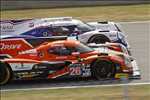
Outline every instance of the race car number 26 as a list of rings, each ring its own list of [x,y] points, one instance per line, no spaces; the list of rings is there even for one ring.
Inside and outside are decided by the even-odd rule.
[[[71,67],[70,70],[70,75],[81,75],[81,68],[79,67]]]

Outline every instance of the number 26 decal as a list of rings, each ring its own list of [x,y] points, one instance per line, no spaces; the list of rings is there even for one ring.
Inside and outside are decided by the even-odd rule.
[[[70,75],[81,75],[81,68],[79,67],[71,67],[70,70]]]

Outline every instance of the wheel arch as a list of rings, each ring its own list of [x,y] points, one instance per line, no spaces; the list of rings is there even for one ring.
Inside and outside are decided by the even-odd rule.
[[[105,34],[97,33],[98,34],[94,34],[89,37],[87,41],[87,43],[91,43],[89,42],[94,38],[98,36],[107,38],[109,41],[110,43],[111,41],[111,39],[107,36]]]
[[[0,69],[2,73],[1,75],[2,75],[1,79],[0,80],[0,85],[4,85],[11,81],[13,77],[13,73],[11,68],[8,63],[1,61],[0,62],[1,68]]]
[[[10,65],[8,64],[10,63],[4,62],[0,62],[1,63],[5,64],[7,68],[8,67],[10,71],[11,78],[13,78],[13,71]]]
[[[96,59],[92,62],[91,67],[91,77],[92,77],[97,80],[102,79],[103,79],[103,77],[99,78],[98,77],[97,75],[99,75],[95,73],[97,73],[96,69],[100,67],[96,67],[97,65],[96,66],[94,65],[100,62],[105,62],[109,63],[109,67],[111,63],[111,72],[109,72],[109,75],[106,79],[109,77],[110,78],[114,78],[116,71],[116,66],[113,66],[116,64],[112,61],[110,60],[112,59],[108,59],[104,57],[100,58],[102,59]],[[105,66],[106,69],[108,66]],[[104,79],[105,79],[105,78],[104,77]]]
[[[105,61],[109,61],[113,63],[114,64],[118,64],[120,63],[111,59],[109,59],[109,56],[108,58],[105,54],[101,56],[99,56],[99,58],[93,60],[91,64],[91,68],[92,66],[95,62],[99,60],[100,62],[100,60]]]

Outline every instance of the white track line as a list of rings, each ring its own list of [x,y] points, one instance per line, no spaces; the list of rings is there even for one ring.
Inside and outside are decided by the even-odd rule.
[[[33,88],[19,89],[11,89],[1,90],[1,92],[7,92],[20,91],[25,91],[38,90],[42,90],[55,89],[68,89],[81,88],[85,88],[98,87],[112,87],[116,86],[114,87],[119,86],[129,86],[142,85],[150,85],[150,82],[146,82],[142,83],[133,83],[123,84],[119,84],[105,85],[94,85],[80,86],[73,86],[59,87],[55,87],[41,88]]]
[[[129,22],[118,22],[118,23],[123,24],[127,24],[130,23],[128,24],[132,23],[130,24],[134,23],[132,24],[141,23],[150,23],[150,20],[146,21],[135,21],[131,22],[133,21]]]

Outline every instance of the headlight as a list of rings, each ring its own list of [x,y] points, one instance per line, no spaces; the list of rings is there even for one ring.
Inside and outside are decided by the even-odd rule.
[[[128,54],[128,50],[127,49],[124,45],[120,44],[119,44],[121,48],[123,53]]]
[[[124,45],[128,48],[130,47],[127,41],[126,37],[122,32],[118,32],[118,37]]]
[[[131,63],[134,58],[128,55],[124,55],[124,59],[125,63],[129,68],[131,64]]]
[[[130,58],[126,57],[124,57],[125,63],[127,65],[129,65],[131,61]]]

